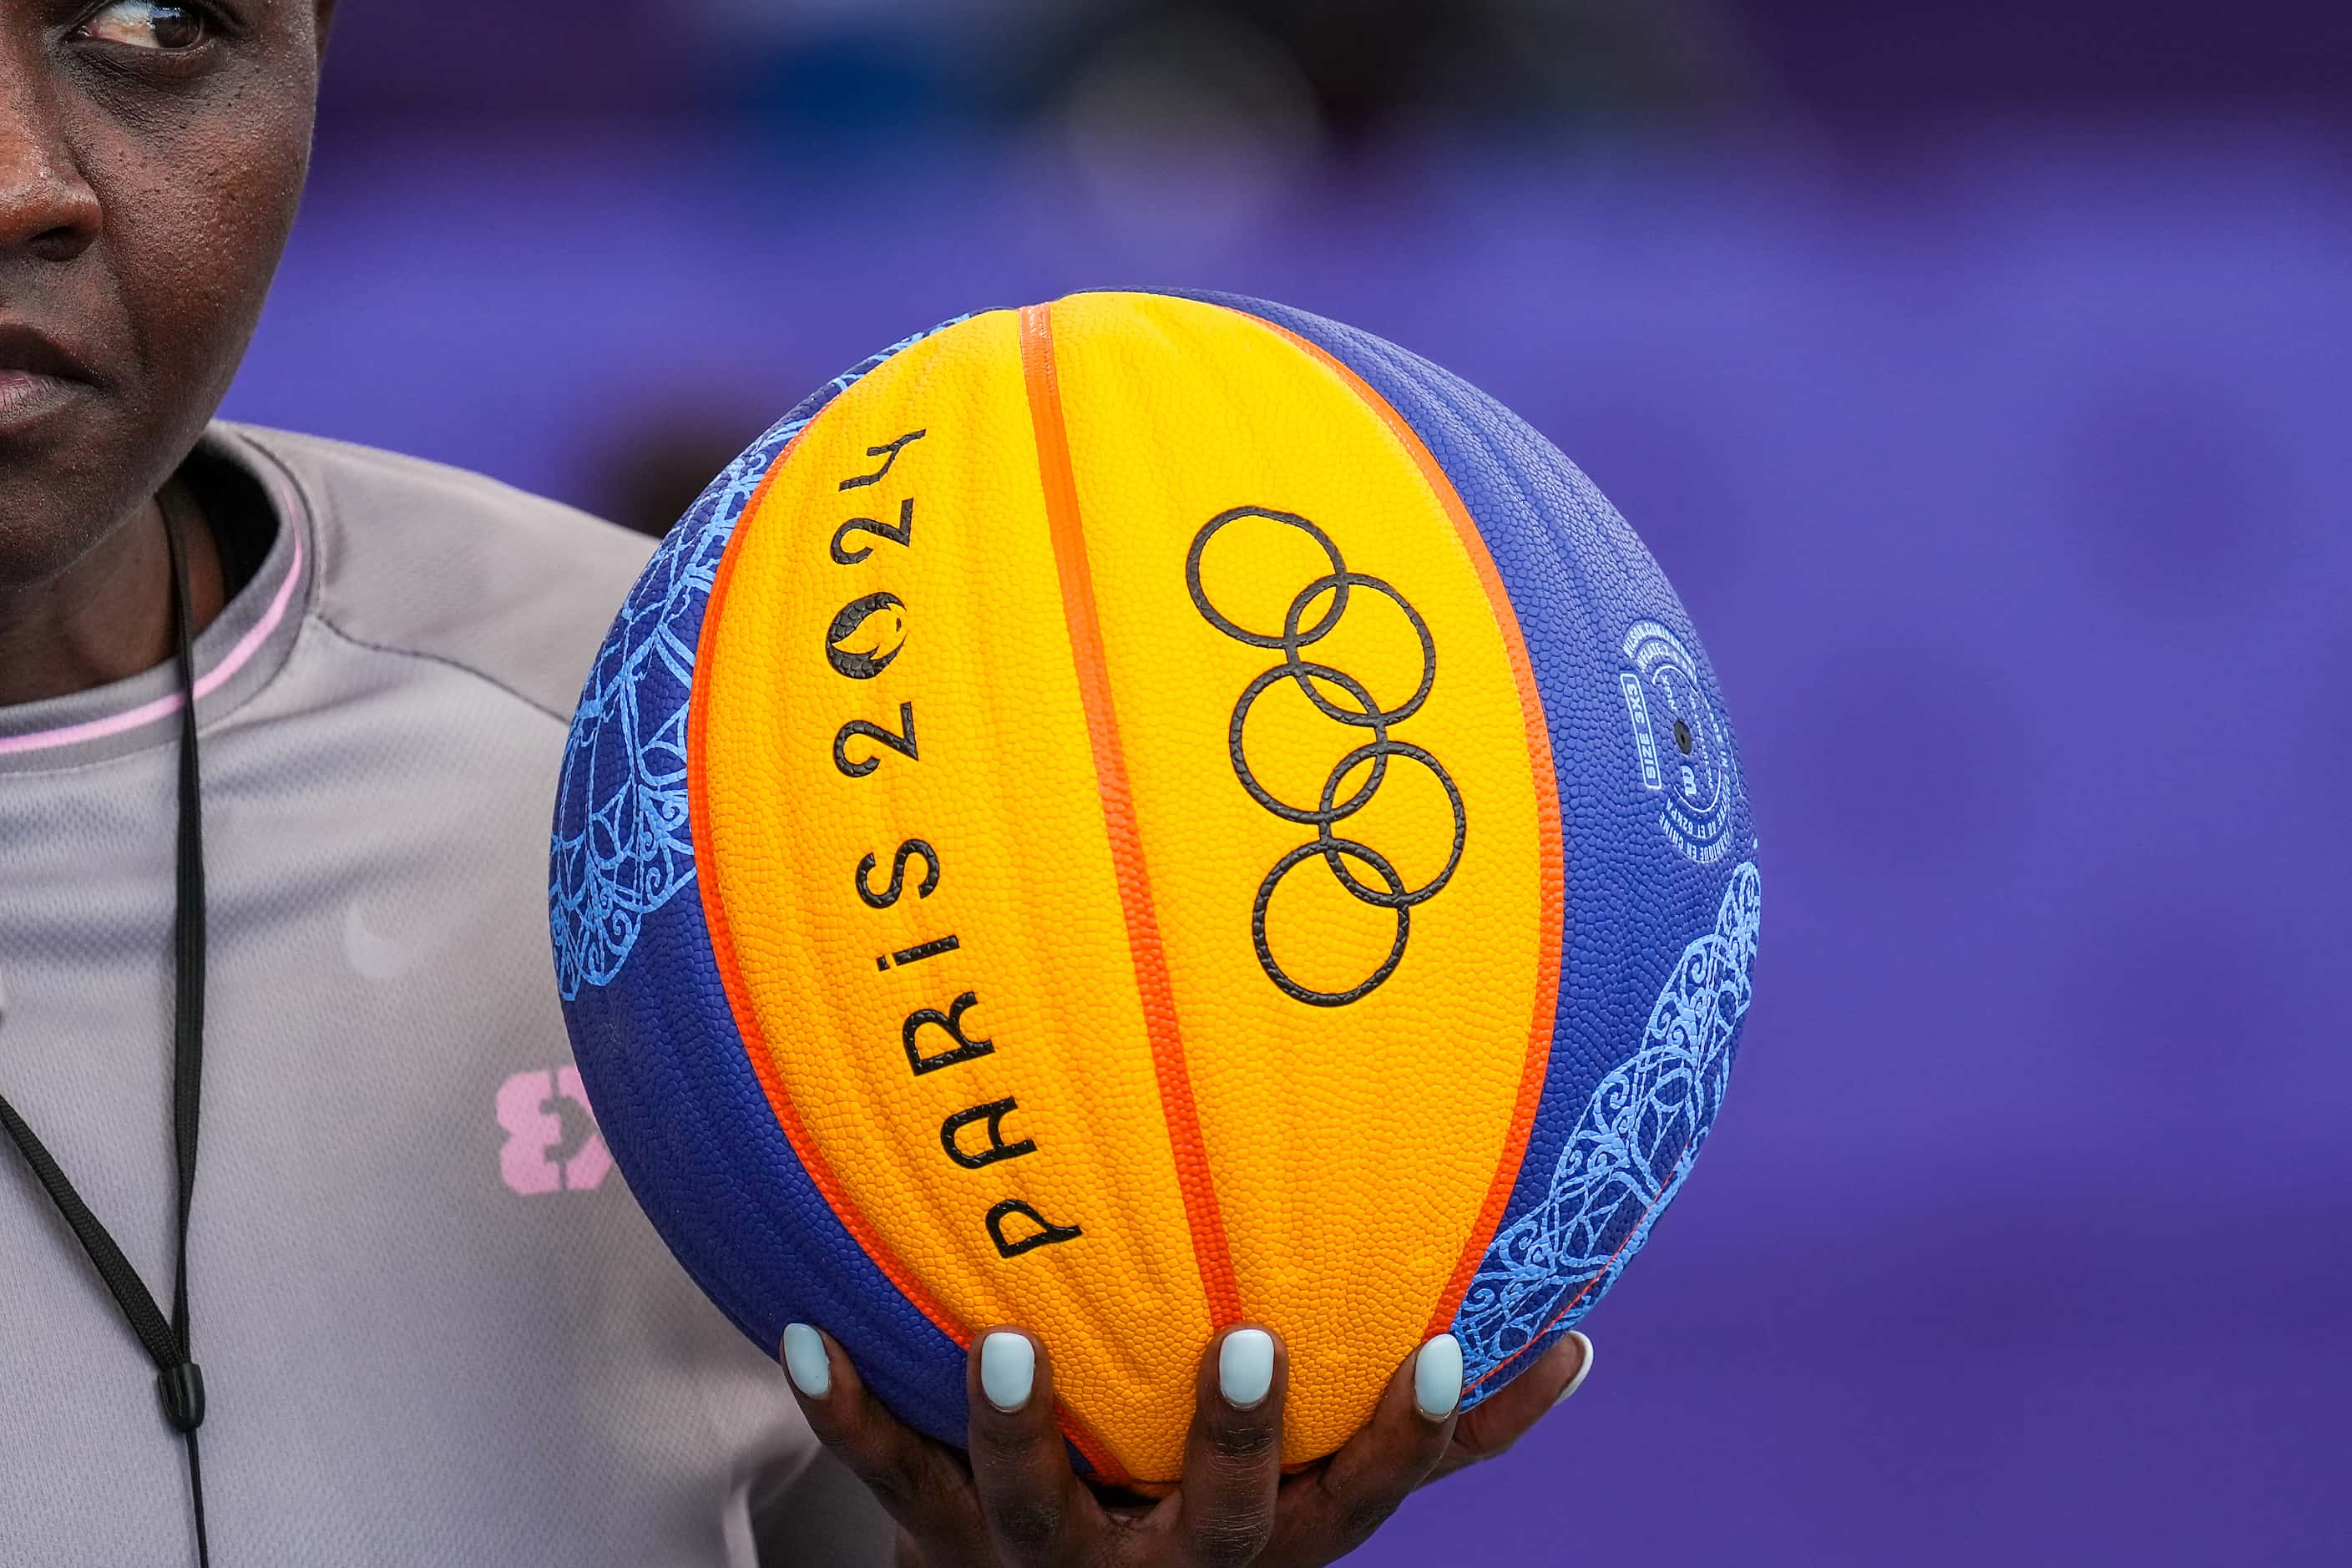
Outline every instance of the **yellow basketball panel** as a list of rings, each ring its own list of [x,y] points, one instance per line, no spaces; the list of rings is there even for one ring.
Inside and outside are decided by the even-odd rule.
[[[1390,1375],[1428,1331],[1508,1148],[1527,1062],[1546,930],[1538,802],[1521,700],[1497,609],[1443,502],[1398,437],[1338,374],[1260,321],[1213,305],[1149,296],[1091,294],[1051,309],[1062,404],[1113,695],[1176,1011],[1244,1313],[1284,1333],[1293,1363],[1286,1457],[1326,1454],[1363,1424]],[[1455,815],[1437,770],[1392,753],[1376,789],[1370,760],[1341,768],[1377,731],[1328,711],[1402,710],[1416,694],[1427,666],[1412,614],[1426,626],[1435,667],[1425,698],[1385,734],[1433,758],[1462,799],[1460,860],[1440,891],[1411,908],[1402,957],[1376,987],[1332,1005],[1380,970],[1398,944],[1397,913],[1351,894],[1319,853],[1295,862],[1264,903],[1266,949],[1306,1002],[1271,978],[1255,946],[1259,894],[1279,862],[1317,840],[1317,826],[1285,818],[1253,796],[1235,762],[1230,733],[1241,698],[1286,657],[1220,630],[1192,595],[1187,560],[1212,519],[1255,508],[1211,535],[1200,556],[1202,597],[1241,631],[1277,637],[1298,594],[1333,569],[1318,540],[1274,513],[1313,521],[1353,572],[1394,588],[1351,584],[1344,612],[1330,591],[1302,606],[1298,627],[1325,633],[1300,655],[1340,673],[1313,681],[1325,707],[1288,677],[1265,687],[1244,716],[1242,752],[1248,773],[1276,801],[1313,814],[1337,773],[1332,805],[1366,801],[1331,830],[1386,860],[1394,883],[1368,858],[1341,861],[1360,888],[1392,899],[1442,875],[1453,851]]]
[[[1048,531],[1013,313],[982,316],[900,353],[843,395],[812,424],[733,542],[728,597],[703,666],[709,859],[761,1038],[811,1140],[870,1235],[950,1313],[959,1338],[1003,1322],[1028,1327],[1052,1347],[1060,1397],[1131,1475],[1173,1478],[1192,1405],[1191,1364],[1212,1331],[1149,1048]],[[906,857],[897,897],[877,910],[908,840],[932,852]]]

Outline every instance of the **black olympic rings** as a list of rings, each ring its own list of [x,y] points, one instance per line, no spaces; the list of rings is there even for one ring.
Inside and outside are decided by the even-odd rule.
[[[1442,764],[1425,748],[1391,738],[1390,730],[1420,713],[1434,686],[1437,656],[1430,629],[1420,613],[1394,586],[1378,578],[1349,570],[1329,534],[1303,516],[1247,505],[1219,514],[1199,531],[1187,555],[1187,582],[1195,607],[1219,633],[1248,646],[1284,653],[1284,662],[1255,678],[1244,689],[1228,727],[1231,761],[1241,784],[1260,805],[1285,821],[1313,827],[1318,837],[1279,858],[1259,886],[1253,910],[1253,937],[1261,967],[1282,992],[1308,1005],[1336,1008],[1358,1001],[1382,984],[1402,963],[1409,940],[1411,910],[1442,892],[1460,864],[1466,837],[1466,810],[1459,788]],[[1396,933],[1389,953],[1369,978],[1343,992],[1318,991],[1294,981],[1275,960],[1266,932],[1266,915],[1276,889],[1291,869],[1320,857],[1345,891],[1364,904],[1395,911]],[[1303,531],[1323,550],[1332,570],[1310,582],[1293,597],[1279,635],[1251,631],[1213,606],[1202,584],[1202,562],[1211,540],[1226,526],[1243,519],[1262,519]],[[1329,773],[1317,805],[1306,808],[1279,799],[1257,778],[1247,759],[1244,737],[1249,714],[1260,695],[1286,680],[1293,682],[1318,711],[1343,725],[1370,731],[1371,740],[1346,754]],[[1391,758],[1417,763],[1430,771],[1448,796],[1454,821],[1452,850],[1442,870],[1423,887],[1412,889],[1391,862],[1366,844],[1335,835],[1334,826],[1366,808],[1386,780]],[[1336,629],[1359,589],[1385,596],[1401,610],[1420,641],[1422,674],[1413,694],[1396,708],[1383,709],[1363,683],[1334,667],[1300,657]],[[1368,762],[1370,765],[1364,784],[1340,801],[1343,781]],[[1311,626],[1301,627],[1311,605],[1327,595],[1331,603]],[[1350,859],[1370,869],[1383,886],[1368,884],[1349,868]],[[1318,683],[1336,689],[1360,705],[1352,709],[1330,698]]]

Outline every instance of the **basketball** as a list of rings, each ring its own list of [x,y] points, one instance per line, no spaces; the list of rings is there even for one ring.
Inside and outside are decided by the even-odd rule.
[[[1416,1345],[1450,1331],[1463,1344],[1466,1405],[1502,1387],[1600,1301],[1682,1185],[1719,1109],[1749,994],[1761,908],[1754,824],[1716,675],[1674,592],[1640,540],[1585,477],[1529,426],[1452,374],[1378,338],[1288,308],[1228,296],[1103,292],[962,318],[895,345],[824,386],[723,473],[664,542],[600,651],[572,731],[553,827],[550,914],[559,982],[586,1097],[634,1194],[701,1289],[772,1356],[790,1321],[825,1329],[894,1413],[940,1439],[965,1440],[965,1347],[986,1328],[1016,1323],[1052,1348],[1063,1432],[1093,1475],[1144,1486],[1177,1478],[1201,1352],[1222,1327],[1249,1321],[1283,1334],[1292,1363],[1284,1458],[1309,1462],[1346,1441]]]

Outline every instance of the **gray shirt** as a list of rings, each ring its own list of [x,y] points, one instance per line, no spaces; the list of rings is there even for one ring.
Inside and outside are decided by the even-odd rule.
[[[257,481],[278,521],[268,558],[197,645],[211,952],[201,1156],[189,1250],[195,1349],[211,1396],[203,1449],[214,1561],[223,1568],[279,1563],[547,1565],[751,1563],[761,1534],[776,1561],[845,1562],[881,1552],[877,1514],[810,1466],[814,1447],[774,1367],[698,1295],[635,1205],[593,1131],[557,1010],[545,912],[547,826],[568,715],[598,639],[649,549],[643,540],[473,476],[315,439],[218,426],[201,454]],[[175,676],[167,668],[95,691],[0,711],[0,1088],[42,1136],[160,1300],[171,1283],[170,1023]],[[194,1560],[184,1456],[160,1415],[152,1370],[75,1241],[14,1151],[0,1144],[0,1565],[184,1564]]]

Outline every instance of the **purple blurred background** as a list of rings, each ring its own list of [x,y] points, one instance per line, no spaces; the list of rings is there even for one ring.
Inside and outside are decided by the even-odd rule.
[[[1050,0],[414,0],[346,4],[312,200],[230,413],[448,459],[651,528],[803,391],[877,346],[953,312],[1108,284],[1206,286],[1274,297],[1373,329],[1456,369],[1520,410],[1594,475],[1665,563],[1720,668],[1759,803],[1769,905],[1761,978],[1727,1116],[1673,1218],[1590,1329],[1599,1370],[1579,1400],[1509,1458],[1416,1500],[1359,1560],[1370,1563],[2345,1563],[2352,1535],[2352,1154],[2344,898],[2352,879],[2352,11],[2288,0],[1864,3],[1843,0],[1273,0],[1192,7]]]

